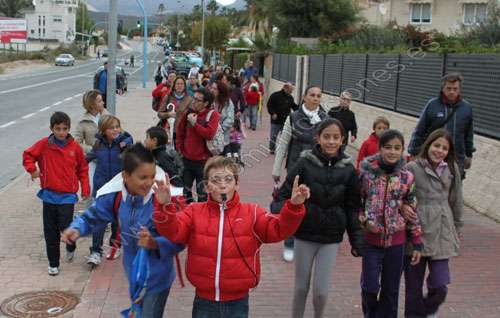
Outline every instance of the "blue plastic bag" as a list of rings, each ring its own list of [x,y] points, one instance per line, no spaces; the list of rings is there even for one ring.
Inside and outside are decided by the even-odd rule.
[[[142,308],[141,304],[147,291],[147,281],[150,273],[148,259],[148,252],[145,248],[140,248],[133,262],[129,280],[129,291],[131,298],[131,307],[127,309],[122,311],[121,313],[124,318],[141,318]]]

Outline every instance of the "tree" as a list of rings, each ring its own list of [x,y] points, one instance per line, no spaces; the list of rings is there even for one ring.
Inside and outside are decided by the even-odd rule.
[[[206,7],[207,11],[209,11],[212,16],[215,16],[217,11],[220,7],[219,6],[215,0],[210,0]]]
[[[228,42],[231,31],[231,23],[227,18],[219,16],[210,16],[206,18],[205,33],[205,45],[207,49],[216,50],[221,48]],[[201,22],[197,22],[194,26],[192,32],[192,39],[197,43],[201,43]]]
[[[90,30],[90,28],[94,25],[94,21],[89,17],[87,6],[81,2],[80,3],[77,10],[76,17],[76,32],[87,34]],[[83,40],[81,35],[76,35],[75,40],[79,41]]]
[[[277,0],[266,0],[271,3],[274,12],[273,21],[280,31],[280,37],[284,38],[297,37],[330,37],[352,25],[358,21],[357,10],[352,0],[317,0],[299,1]]]
[[[32,6],[32,0],[0,0],[0,13],[7,17],[11,17],[13,18],[22,16],[22,10],[28,8]]]

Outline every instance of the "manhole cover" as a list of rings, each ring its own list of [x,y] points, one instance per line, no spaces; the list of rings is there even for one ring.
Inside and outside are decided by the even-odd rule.
[[[11,297],[3,301],[0,308],[1,312],[9,317],[22,318],[38,318],[55,317],[63,314],[75,308],[78,302],[78,298],[72,294],[58,291],[42,291],[40,292],[31,292],[19,294]]]

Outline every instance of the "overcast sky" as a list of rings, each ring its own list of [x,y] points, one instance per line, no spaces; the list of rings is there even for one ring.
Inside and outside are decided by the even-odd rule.
[[[191,12],[193,6],[197,4],[201,4],[201,0],[143,0],[145,7],[149,14],[155,13],[160,3],[162,3],[166,6],[167,10],[175,12]],[[118,0],[119,13],[123,14],[138,15],[142,14],[137,4],[136,0]],[[107,11],[109,4],[109,0],[87,0],[88,4],[100,11]],[[237,0],[235,4],[231,6],[236,8],[243,9],[246,3],[244,0]],[[206,4],[209,0],[205,0]]]

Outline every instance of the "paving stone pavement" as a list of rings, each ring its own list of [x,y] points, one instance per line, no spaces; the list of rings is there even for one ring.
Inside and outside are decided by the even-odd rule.
[[[128,291],[120,260],[104,263],[91,273],[86,266],[84,257],[87,253],[88,239],[79,240],[78,257],[73,264],[62,264],[61,274],[57,277],[49,277],[46,272],[47,267],[41,222],[41,204],[35,196],[37,185],[28,185],[28,177],[26,176],[0,192],[0,218],[2,226],[0,233],[0,301],[19,292],[52,289],[70,291],[79,296],[81,301],[75,310],[63,317],[88,318],[119,317],[119,311],[128,307]],[[465,218],[464,239],[462,245],[462,255],[451,262],[452,278],[448,298],[440,313],[440,317],[500,317],[500,267],[500,225],[466,208]],[[293,292],[294,266],[281,260],[282,244],[264,245],[261,251],[262,274],[260,285],[250,294],[250,317],[290,317]],[[273,159],[266,151],[269,126],[268,118],[264,115],[264,120],[256,132],[247,131],[248,138],[244,145],[247,165],[242,174],[240,190],[243,200],[256,202],[268,208],[272,189],[271,170]],[[359,277],[361,266],[360,259],[351,257],[348,243],[344,242],[341,246],[331,280],[331,289],[325,317],[361,317]],[[156,121],[150,107],[150,88],[134,90],[119,100],[118,113],[124,127],[138,140],[144,139],[144,130]],[[186,281],[187,286],[182,289],[177,281],[173,285],[168,301],[165,317],[176,318],[190,317],[194,292],[192,286]],[[309,298],[305,317],[313,317],[312,302]],[[183,264],[185,252],[180,256]],[[400,309],[404,303],[400,300]]]

